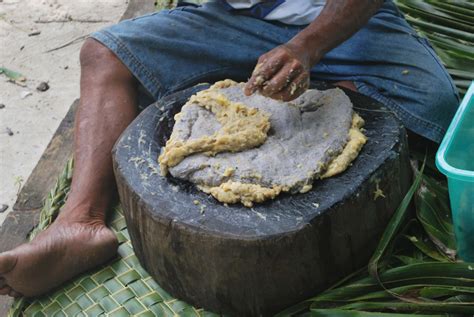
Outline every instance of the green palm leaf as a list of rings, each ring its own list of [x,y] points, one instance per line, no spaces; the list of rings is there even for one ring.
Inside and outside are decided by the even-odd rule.
[[[449,71],[461,95],[463,95],[474,78],[474,3],[471,1],[454,0],[450,1],[428,0],[396,0],[397,5],[405,15],[408,22],[422,35],[428,38],[439,56]]]
[[[312,317],[407,317],[407,314],[389,313],[384,313],[376,312],[378,313],[371,312],[357,311],[351,310],[351,311],[339,309],[314,309],[310,311]],[[416,315],[423,317],[443,317],[446,315],[435,315],[429,314],[431,315]]]
[[[309,310],[304,316],[396,316],[445,316],[451,314],[474,315],[474,263],[454,262],[454,237],[446,183],[437,180],[431,176],[424,175],[419,171],[414,183],[394,215],[369,265],[370,271],[355,274],[358,278],[347,278],[332,288],[300,304],[288,309],[279,316],[297,315]],[[403,226],[403,218],[407,217],[407,207],[414,196],[416,203],[416,218],[412,218]],[[436,175],[435,171],[427,167],[431,175]]]

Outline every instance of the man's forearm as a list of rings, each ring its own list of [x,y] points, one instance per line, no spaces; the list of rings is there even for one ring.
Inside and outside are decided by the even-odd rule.
[[[316,64],[325,54],[349,38],[366,24],[371,17],[376,13],[383,3],[383,0],[328,0],[320,15],[307,27],[291,40],[288,45],[307,52],[308,63],[312,66]]]
[[[245,87],[245,93],[249,95],[257,91],[265,96],[286,101],[293,100],[303,93],[309,86],[311,68],[321,60],[325,54],[346,40],[363,27],[382,5],[383,0],[328,0],[321,13],[310,25],[300,32],[290,41],[273,49],[259,58],[257,66]]]

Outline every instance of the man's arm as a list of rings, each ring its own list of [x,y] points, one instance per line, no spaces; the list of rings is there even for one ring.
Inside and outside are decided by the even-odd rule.
[[[245,93],[249,95],[257,91],[265,96],[286,101],[292,100],[299,96],[308,88],[311,68],[319,62],[325,54],[349,38],[367,23],[370,18],[375,14],[382,4],[384,0],[328,0],[320,15],[309,25],[287,43],[279,46],[260,57],[254,71],[245,88]]]

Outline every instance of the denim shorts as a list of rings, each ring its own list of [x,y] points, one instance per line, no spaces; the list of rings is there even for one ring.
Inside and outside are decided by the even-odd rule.
[[[229,12],[218,3],[212,2],[198,7],[186,6],[171,10],[166,10],[122,22],[90,35],[114,52],[136,77],[150,97],[155,100],[174,92],[202,82],[211,82],[227,78],[244,81],[248,79],[260,55],[289,40],[305,27],[262,20]],[[370,20],[367,25],[346,41],[328,53],[311,71],[312,80],[335,81],[353,81],[359,92],[380,101],[397,114],[407,128],[418,134],[437,142],[441,140],[459,104],[459,95],[449,75],[427,40],[417,35],[391,1],[385,1],[384,5]]]

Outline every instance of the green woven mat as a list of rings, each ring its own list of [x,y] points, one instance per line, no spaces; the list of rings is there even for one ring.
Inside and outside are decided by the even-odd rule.
[[[55,316],[109,316],[113,317],[130,316],[150,317],[155,316],[218,316],[201,309],[197,309],[171,296],[162,289],[141,266],[133,250],[121,207],[116,207],[111,214],[107,224],[115,233],[119,241],[118,257],[107,264],[85,273],[66,283],[60,288],[40,298],[30,299],[17,299],[9,312],[9,317],[23,316],[46,317]],[[65,200],[70,186],[72,171],[72,161],[70,161],[55,185],[46,201],[40,216],[40,223],[30,236],[30,240],[39,232],[46,229],[54,220]]]

